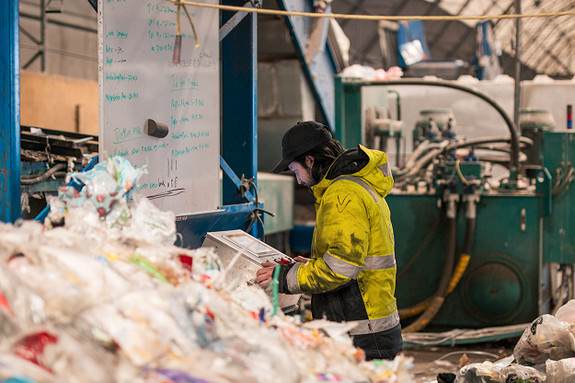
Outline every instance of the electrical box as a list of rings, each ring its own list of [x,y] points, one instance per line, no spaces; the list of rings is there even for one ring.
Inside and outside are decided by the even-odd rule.
[[[257,270],[260,269],[263,262],[274,262],[278,263],[291,262],[295,262],[293,259],[258,239],[241,230],[235,230],[212,232],[208,232],[201,247],[213,247],[220,258],[225,268],[231,267],[228,273],[230,279],[239,279],[243,283],[250,284],[254,284]],[[295,309],[301,294],[278,294],[279,305],[285,313],[293,311]]]

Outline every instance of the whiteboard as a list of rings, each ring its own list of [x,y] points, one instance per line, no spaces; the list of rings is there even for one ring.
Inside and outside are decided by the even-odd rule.
[[[179,215],[213,211],[219,207],[220,114],[219,15],[216,9],[186,6],[197,32],[200,46],[196,48],[193,30],[183,10],[180,15],[182,40],[181,59],[179,64],[172,63],[176,31],[177,7],[167,0],[99,0],[99,111],[100,161],[109,156],[123,156],[135,167],[145,166],[148,172],[140,180],[139,194],[144,195],[163,211],[170,210]],[[148,119],[165,125],[164,137],[148,135]],[[205,0],[205,2],[217,4],[218,0]]]

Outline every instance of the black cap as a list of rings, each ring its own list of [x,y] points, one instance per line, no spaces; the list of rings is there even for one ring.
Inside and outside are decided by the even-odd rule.
[[[284,135],[282,141],[282,155],[283,159],[278,163],[272,171],[274,173],[279,173],[288,170],[289,165],[295,158],[332,139],[332,135],[324,124],[313,121],[307,121],[303,122],[299,122],[287,131]]]

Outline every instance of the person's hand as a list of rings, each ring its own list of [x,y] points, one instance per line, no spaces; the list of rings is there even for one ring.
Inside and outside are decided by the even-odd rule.
[[[307,258],[302,256],[298,256],[292,259],[295,260],[293,261],[305,263],[311,259],[309,258]]]
[[[272,281],[274,269],[277,264],[272,262],[263,262],[261,269],[257,270],[256,275],[256,281],[262,288],[266,288]]]

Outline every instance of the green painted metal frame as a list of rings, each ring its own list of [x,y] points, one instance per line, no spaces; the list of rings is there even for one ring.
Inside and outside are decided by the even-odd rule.
[[[558,180],[571,174],[571,178],[565,181],[565,186],[550,195],[551,213],[544,218],[544,258],[546,262],[569,263],[575,263],[575,174],[573,174],[575,167],[575,132],[571,131],[558,132],[546,131],[543,135],[542,151],[543,157],[543,165],[549,172],[553,180]]]
[[[541,311],[542,292],[540,288],[542,264],[542,242],[541,199],[533,195],[483,195],[478,205],[474,244],[472,248],[470,262],[460,282],[446,300],[440,311],[434,319],[429,329],[459,328],[473,328],[531,322]],[[438,197],[430,194],[391,194],[386,199],[390,207],[395,236],[398,273],[396,295],[400,309],[410,307],[428,298],[439,286],[445,255],[446,240],[444,229],[446,222],[444,209],[438,207]],[[466,223],[463,204],[459,203],[457,223],[457,257],[462,246]]]
[[[544,167],[540,169],[536,178],[536,192],[530,193],[511,187],[505,188],[501,193],[481,191],[476,216],[475,240],[471,252],[470,262],[461,280],[432,322],[431,328],[437,329],[458,327],[471,328],[529,322],[542,313],[548,305],[548,282],[544,277],[544,262],[575,263],[572,228],[575,186],[565,189],[562,195],[550,195],[555,169],[562,164],[575,164],[573,134],[545,132],[543,147]],[[447,221],[440,196],[436,193],[417,194],[408,192],[389,195],[386,199],[390,207],[396,239],[396,255],[398,266],[398,281],[396,293],[400,309],[410,307],[429,297],[439,286],[445,254],[446,240],[444,230]],[[335,137],[347,148],[363,143],[362,131],[363,87],[383,83],[335,77],[336,112]],[[462,247],[466,223],[464,205],[459,201],[457,224],[457,249]],[[477,170],[469,163],[471,173],[477,176]],[[456,193],[462,195],[466,192],[459,188]],[[558,227],[567,228],[567,233],[563,233]],[[424,286],[415,291],[413,285]]]

